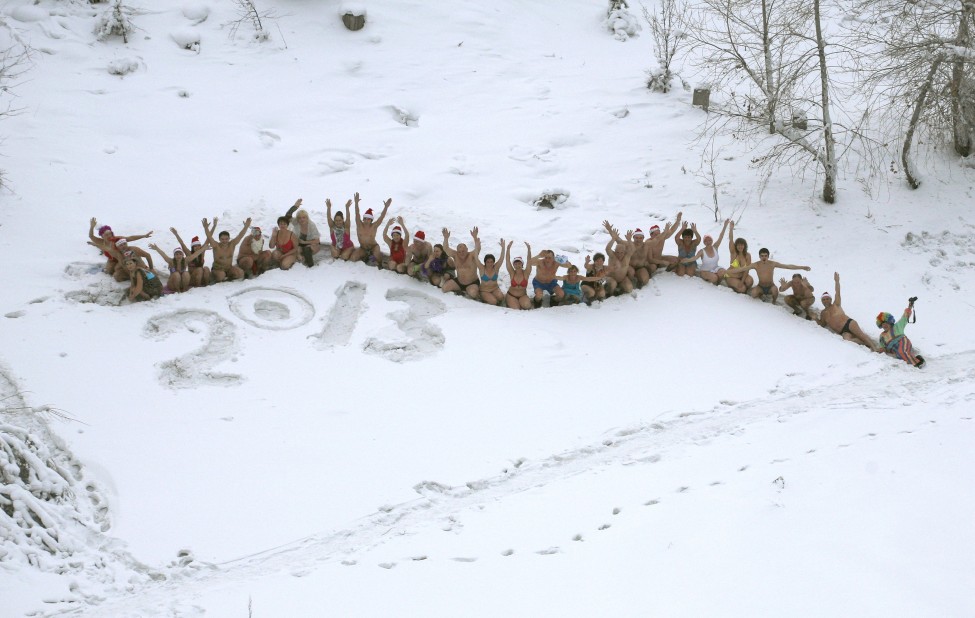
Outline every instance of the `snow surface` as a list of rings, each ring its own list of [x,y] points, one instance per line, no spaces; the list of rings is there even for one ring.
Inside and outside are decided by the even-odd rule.
[[[174,616],[359,616],[634,615],[975,616],[975,468],[973,287],[975,170],[934,156],[922,161],[925,184],[913,193],[896,177],[869,192],[847,171],[835,207],[820,203],[815,179],[779,175],[764,189],[734,144],[717,163],[722,217],[735,217],[738,235],[783,261],[810,265],[817,292],[833,289],[832,272],[842,273],[844,307],[871,335],[877,311],[901,312],[908,295],[921,297],[909,335],[930,361],[922,372],[856,346],[778,308],[693,280],[662,274],[639,292],[595,305],[516,313],[474,303],[391,273],[329,260],[135,305],[116,305],[124,288],[100,273],[101,259],[84,241],[92,215],[124,235],[154,230],[153,241],[172,249],[171,225],[189,239],[208,216],[235,233],[247,216],[266,229],[300,196],[322,228],[325,197],[340,205],[358,190],[369,208],[392,196],[391,213],[437,242],[445,225],[459,243],[478,225],[487,253],[503,238],[582,258],[605,247],[604,218],[624,229],[662,224],[681,211],[705,233],[718,233],[694,135],[704,116],[681,88],[665,96],[645,90],[646,70],[654,67],[648,29],[617,39],[601,2],[369,2],[366,28],[349,33],[336,14],[349,2],[258,0],[270,39],[258,41],[245,23],[231,39],[232,2],[136,3],[130,40],[95,41],[94,26],[108,7],[85,2],[8,0],[4,35],[30,42],[33,69],[13,89],[19,114],[0,120],[7,192],[0,198],[0,250],[11,266],[0,274],[1,423],[30,433],[49,468],[35,483],[59,494],[38,534],[57,533],[56,552],[0,534],[0,615]],[[532,206],[539,195],[567,194],[554,210]]]

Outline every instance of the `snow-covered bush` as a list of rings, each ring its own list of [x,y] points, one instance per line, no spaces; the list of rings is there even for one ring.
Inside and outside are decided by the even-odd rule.
[[[106,11],[98,18],[95,28],[95,35],[98,40],[105,40],[112,37],[121,37],[127,45],[129,35],[134,29],[131,19],[131,9],[123,4],[121,0],[116,0],[112,7]]]
[[[110,74],[122,77],[139,69],[140,65],[139,60],[132,58],[116,58],[109,62],[107,69]]]
[[[641,29],[641,25],[637,19],[628,9],[628,5],[626,0],[610,0],[610,6],[607,12],[607,17],[605,21],[607,28],[612,32],[617,40],[626,41],[629,37],[637,35]]]

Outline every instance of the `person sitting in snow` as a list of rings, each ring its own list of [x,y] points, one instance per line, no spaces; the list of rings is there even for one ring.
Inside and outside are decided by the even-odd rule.
[[[453,261],[456,272],[454,276],[445,280],[441,286],[442,292],[464,293],[470,298],[476,300],[480,298],[479,293],[477,266],[475,255],[479,255],[481,248],[477,226],[470,231],[474,242],[474,254],[471,253],[466,245],[462,243],[458,245],[456,250],[450,248],[449,243],[450,233],[446,227],[442,229],[444,239],[443,246],[444,253]]]
[[[135,302],[143,300],[151,300],[160,297],[163,292],[162,284],[158,276],[149,270],[142,267],[133,259],[127,258],[122,262],[124,269],[129,275],[132,283],[129,290],[128,297],[131,302]]]
[[[914,354],[912,344],[904,333],[909,318],[912,314],[912,305],[904,310],[900,319],[895,321],[893,314],[882,312],[876,317],[876,325],[883,330],[879,337],[881,351],[900,359],[918,368],[924,367],[925,361],[921,355]]]
[[[780,277],[780,284],[778,290],[784,292],[791,289],[793,293],[784,297],[786,305],[791,308],[796,316],[801,316],[804,314],[807,320],[815,319],[811,307],[814,302],[814,288],[808,280],[798,273],[794,273],[790,281]]]
[[[568,268],[569,264],[564,261],[558,261],[553,250],[547,249],[541,251],[538,256],[529,261],[528,266],[536,268],[536,276],[532,279],[533,291],[533,301],[535,308],[541,307],[545,293],[549,293],[551,305],[556,305],[564,299],[565,293],[556,277],[559,268]],[[622,270],[622,277],[628,281],[626,268],[628,267],[628,261]]]
[[[208,243],[206,245],[202,244],[198,236],[191,237],[191,249],[187,248],[184,242],[175,228],[171,227],[170,230],[175,237],[185,255],[195,255],[198,257],[192,258],[188,258],[189,265],[190,283],[191,287],[202,287],[210,284],[211,273],[209,268],[205,265],[205,253],[210,247]]]
[[[231,239],[229,231],[220,231],[217,241],[211,235],[216,228],[217,220],[215,216],[211,230],[208,220],[204,218],[202,222],[207,239],[207,243],[213,248],[213,262],[211,271],[214,282],[218,283],[223,281],[240,279],[244,277],[244,271],[233,264],[234,256],[234,251],[251,226],[251,218],[247,218],[243,223],[243,227],[236,237]]]
[[[597,278],[593,281],[588,282],[582,286],[584,290],[588,289],[592,292],[587,294],[588,297],[603,301],[606,297],[606,290],[605,281],[608,275],[608,268],[605,263],[605,254],[597,252],[592,258],[587,254],[584,265],[586,269],[586,277]]]
[[[583,286],[582,282],[593,283],[601,280],[600,276],[590,276],[584,277],[580,276],[578,267],[570,264],[566,275],[560,275],[555,277],[562,282],[562,288],[564,295],[564,303],[569,304],[584,302],[590,305],[595,292],[588,286]]]
[[[726,220],[716,241],[709,235],[705,235],[703,238],[704,247],[697,251],[695,255],[689,258],[683,259],[683,264],[695,264],[698,259],[702,260],[699,270],[700,277],[713,284],[717,285],[724,279],[725,269],[719,266],[720,257],[716,246],[720,245],[727,230],[730,220]]]
[[[190,260],[203,254],[207,250],[201,247],[195,252],[189,256],[186,256],[182,248],[176,248],[171,258],[156,245],[153,243],[148,246],[157,252],[167,264],[170,274],[166,286],[171,292],[186,292],[191,286],[191,278],[189,270],[189,266]]]
[[[413,236],[413,242],[407,247],[407,274],[412,277],[419,279],[422,277],[423,266],[429,258],[433,250],[431,244],[425,240],[425,234],[422,230],[418,230]]]
[[[821,298],[824,308],[820,314],[818,323],[822,326],[841,336],[844,340],[857,342],[873,351],[876,350],[871,339],[864,333],[855,320],[847,316],[841,306],[840,285],[840,277],[838,273],[834,273],[835,289],[835,298],[831,297],[828,292],[824,292]]]
[[[98,236],[94,235],[97,224],[96,218],[90,218],[89,243],[99,249],[107,259],[103,270],[120,282],[130,278],[119,260],[120,254],[116,246],[117,240],[124,240],[128,243],[152,237],[152,231],[145,234],[126,236],[116,236],[110,226],[104,225],[98,229]],[[151,257],[148,258],[151,264]]]
[[[321,240],[320,233],[315,223],[311,221],[309,213],[304,209],[300,208],[303,201],[300,197],[290,209],[284,215],[292,232],[297,237],[298,248],[303,264],[308,267],[314,266],[314,256],[321,250]]]
[[[778,289],[774,282],[774,270],[777,268],[810,271],[810,267],[798,265],[784,264],[770,260],[770,251],[766,248],[760,248],[759,253],[760,260],[747,266],[729,269],[728,273],[732,275],[746,273],[750,270],[754,270],[758,276],[758,283],[747,293],[754,298],[763,298],[770,296],[773,304],[777,303]]]
[[[443,245],[435,244],[427,260],[424,264],[421,270],[421,276],[426,279],[433,285],[437,287],[442,287],[443,283],[453,276],[454,273],[452,259],[445,253]]]
[[[686,220],[682,225],[680,237],[675,241],[678,249],[677,259],[674,271],[679,276],[695,276],[697,269],[697,263],[695,257],[699,245],[702,239],[698,231],[695,223],[688,228]]]
[[[672,237],[681,226],[682,212],[678,212],[677,216],[673,224],[667,223],[662,232],[658,225],[654,224],[649,229],[649,239],[644,243],[648,245],[646,267],[651,278],[658,268],[662,267],[666,268],[677,261],[677,256],[668,256],[662,255],[666,240]]]
[[[505,241],[500,239],[500,253],[497,258],[492,254],[487,254],[482,263],[476,253],[474,257],[480,279],[479,289],[480,301],[490,305],[502,306],[505,296],[501,289],[498,281],[501,265],[505,259]]]
[[[609,258],[608,269],[608,276],[605,282],[607,294],[611,296],[617,293],[630,293],[633,289],[633,285],[628,275],[629,265],[634,249],[631,241],[633,232],[627,232],[626,241],[620,237],[617,230],[608,221],[604,221],[603,225],[611,237],[606,246],[606,254]]]
[[[511,248],[514,241],[509,241],[504,256],[506,267],[509,277],[510,285],[505,297],[508,308],[513,309],[528,310],[532,308],[532,303],[527,292],[527,287],[531,273],[532,254],[530,244],[526,242],[527,260],[521,257],[511,258]],[[525,271],[525,264],[529,265]]]
[[[273,250],[271,256],[271,260],[277,263],[282,270],[287,270],[291,268],[298,259],[299,251],[298,237],[288,226],[288,221],[286,217],[282,216],[277,219],[277,228],[272,231],[269,242],[269,247]]]
[[[382,268],[382,253],[376,239],[379,227],[385,218],[392,201],[391,197],[384,202],[384,207],[378,219],[374,218],[373,209],[367,209],[365,213],[360,216],[360,199],[358,191],[354,195],[354,204],[356,219],[356,230],[359,243],[359,247],[352,252],[351,261],[369,260],[370,265]]]
[[[384,228],[383,235],[384,240],[389,248],[389,259],[387,263],[387,268],[401,274],[405,273],[407,268],[407,248],[410,243],[410,234],[403,221],[402,217],[396,217],[389,220]],[[395,224],[390,233],[390,227]]]
[[[746,293],[752,286],[754,281],[747,271],[732,274],[733,269],[743,268],[751,265],[752,261],[751,255],[748,251],[748,244],[746,240],[742,238],[735,238],[734,233],[735,224],[733,220],[729,224],[729,245],[730,263],[729,268],[725,273],[724,278],[725,282],[730,288],[739,293]]]
[[[254,226],[251,229],[251,234],[240,243],[237,255],[237,264],[244,273],[245,278],[249,279],[257,276],[267,271],[271,264],[271,251],[264,248],[264,238],[260,227]]]
[[[354,250],[354,245],[351,239],[350,219],[350,208],[352,204],[352,199],[346,201],[345,208],[345,214],[338,212],[332,217],[332,207],[330,199],[326,199],[326,213],[327,223],[329,227],[331,244],[330,251],[333,259],[349,260]]]

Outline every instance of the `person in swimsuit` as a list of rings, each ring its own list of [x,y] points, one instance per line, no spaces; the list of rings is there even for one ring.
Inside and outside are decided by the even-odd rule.
[[[605,263],[605,255],[602,253],[597,253],[591,258],[587,254],[584,265],[586,269],[586,278],[596,278],[596,280],[587,282],[582,286],[584,290],[589,290],[591,294],[587,293],[589,297],[598,300],[604,300],[606,297],[606,287],[604,282],[608,276],[608,269]]]
[[[814,293],[814,288],[806,278],[796,272],[788,282],[785,278],[780,278],[779,292],[784,292],[791,288],[794,293],[784,298],[786,305],[793,310],[794,315],[799,316],[805,315],[805,319],[810,320],[815,319],[811,307],[815,300]]]
[[[609,260],[605,284],[608,295],[625,294],[632,292],[634,286],[628,276],[629,262],[634,250],[631,242],[632,232],[628,231],[625,240],[620,237],[617,230],[607,221],[603,221],[604,227],[610,235],[610,240],[605,247]]]
[[[403,221],[402,217],[398,217],[389,219],[383,231],[383,238],[390,250],[389,259],[387,265],[389,269],[401,274],[406,273],[407,267],[407,248],[410,243],[410,234]],[[392,230],[391,234],[388,232],[393,223],[397,224]]]
[[[291,268],[298,259],[298,237],[289,229],[287,218],[283,216],[277,219],[277,228],[272,232],[270,237],[269,246],[273,251],[271,255],[272,261],[277,262],[279,266],[282,270],[287,270]]]
[[[419,279],[423,276],[423,266],[429,258],[433,250],[431,244],[425,240],[425,232],[418,230],[413,236],[413,242],[407,247],[407,274],[412,277]]]
[[[217,283],[227,280],[234,280],[244,278],[244,271],[233,264],[234,252],[237,246],[251,227],[251,218],[247,218],[243,223],[243,227],[236,237],[230,239],[230,233],[226,231],[221,231],[216,242],[211,235],[217,224],[217,218],[214,218],[212,230],[207,219],[203,219],[202,223],[207,237],[207,242],[213,250],[213,263],[211,269],[213,281]]]
[[[753,298],[764,298],[770,295],[773,305],[777,303],[778,289],[774,282],[774,270],[777,268],[809,271],[811,267],[788,264],[783,264],[769,259],[770,255],[768,248],[762,248],[759,252],[760,260],[745,267],[729,269],[729,274],[735,275],[754,270],[758,276],[758,284],[749,290],[749,295]]]
[[[196,258],[204,254],[206,249],[201,247],[194,253],[187,257],[181,248],[175,248],[172,259],[154,243],[148,246],[157,252],[167,264],[170,274],[166,286],[171,292],[186,292],[191,286],[191,279],[189,271],[189,263],[191,259]]]
[[[505,261],[505,243],[503,238],[500,242],[501,247],[499,256],[497,260],[493,254],[486,254],[483,264],[475,253],[474,257],[480,279],[479,292],[481,301],[487,304],[499,306],[504,305],[505,295],[501,290],[498,281],[500,270],[500,262]]]
[[[444,239],[443,248],[446,255],[453,260],[456,271],[456,277],[446,280],[441,286],[442,292],[466,293],[469,298],[476,300],[480,298],[479,291],[476,255],[479,255],[481,247],[478,235],[478,228],[474,227],[471,232],[474,243],[474,254],[470,252],[465,244],[459,244],[456,250],[451,249],[449,245],[450,232],[446,228],[442,229]]]
[[[441,287],[444,282],[452,276],[452,269],[451,260],[444,251],[444,247],[440,244],[435,244],[427,260],[424,264],[421,270],[421,276],[425,278],[434,286]]]
[[[748,245],[746,240],[741,238],[735,239],[734,234],[735,221],[730,221],[729,226],[729,242],[730,264],[729,269],[725,272],[724,280],[727,285],[738,293],[745,293],[751,288],[754,282],[753,278],[747,272],[739,274],[732,275],[731,270],[737,268],[743,268],[751,265],[751,257],[748,251]]]
[[[905,331],[908,320],[912,313],[912,307],[908,306],[904,311],[901,318],[895,321],[893,314],[882,312],[876,318],[877,327],[882,329],[879,339],[881,351],[900,359],[918,368],[922,368],[925,363],[923,356],[914,353],[912,343],[905,335]]]
[[[513,242],[509,240],[504,257],[510,283],[509,288],[505,296],[505,301],[508,308],[520,310],[530,310],[533,305],[527,291],[527,287],[531,273],[531,265],[526,272],[525,264],[531,264],[532,254],[530,245],[526,241],[527,260],[520,257],[511,258],[511,249]]]
[[[185,255],[197,255],[197,258],[188,258],[191,287],[202,287],[210,284],[211,276],[211,272],[205,263],[205,252],[210,249],[209,243],[202,244],[198,235],[191,238],[191,248],[188,249],[184,242],[175,228],[171,226],[170,231],[175,237],[180,247]],[[210,230],[211,236],[214,230]],[[202,248],[198,254],[197,251]]]
[[[730,220],[726,220],[716,242],[710,235],[705,235],[703,238],[704,247],[699,250],[694,256],[685,259],[685,264],[695,262],[700,258],[701,262],[699,272],[701,278],[713,284],[718,285],[724,278],[725,270],[719,266],[719,254],[714,245],[720,246],[728,226]]]
[[[374,219],[373,209],[367,209],[365,213],[360,216],[360,199],[358,191],[354,195],[354,203],[356,218],[356,229],[359,246],[352,252],[351,261],[369,260],[369,264],[381,269],[382,265],[382,251],[376,239],[379,228],[385,218],[392,201],[390,197],[384,203],[384,207],[378,219]]]
[[[696,223],[692,224],[688,229],[686,220],[683,225],[680,237],[675,241],[678,249],[677,260],[675,267],[675,273],[679,276],[692,276],[696,274],[697,264],[695,256],[697,252],[697,248],[701,241],[701,237],[696,227]]]
[[[646,267],[651,277],[656,271],[660,267],[668,268],[677,261],[677,256],[667,256],[663,255],[663,251],[666,241],[671,237],[681,228],[682,212],[678,212],[677,216],[674,223],[667,223],[662,233],[659,226],[655,224],[649,228],[649,238],[646,242],[647,248],[647,256]]]
[[[569,264],[567,275],[562,275],[555,277],[562,282],[562,288],[566,304],[572,304],[585,301],[587,305],[590,304],[595,294],[591,287],[581,285],[585,282],[592,283],[600,281],[603,278],[599,276],[591,276],[583,277],[579,275],[579,267]]]
[[[558,268],[568,268],[568,263],[557,261],[553,250],[547,249],[542,251],[539,255],[528,262],[528,266],[536,268],[536,274],[532,281],[534,297],[533,301],[535,308],[541,308],[545,292],[550,295],[550,305],[556,305],[563,300],[565,295],[556,276]]]
[[[298,247],[303,264],[308,267],[314,267],[314,257],[321,249],[321,236],[316,224],[310,220],[310,214],[304,209],[300,208],[303,201],[300,197],[293,206],[284,215],[288,222],[290,229],[297,239]]]
[[[99,227],[97,237],[94,232],[98,222],[93,216],[90,220],[89,239],[88,243],[100,250],[107,259],[106,263],[103,269],[105,273],[110,275],[118,281],[122,282],[130,278],[129,275],[119,261],[120,254],[116,249],[116,242],[122,238],[128,243],[152,237],[152,231],[145,234],[125,236],[116,236],[110,226],[106,225]]]
[[[237,263],[244,273],[246,280],[255,277],[267,271],[271,265],[271,251],[264,249],[264,238],[260,227],[254,226],[251,230],[251,234],[240,243],[237,256]]]
[[[330,199],[326,199],[326,210],[327,222],[329,227],[331,244],[330,251],[333,259],[349,260],[354,250],[354,246],[348,226],[350,219],[350,209],[352,204],[352,200],[348,200],[345,205],[345,215],[338,211],[333,218],[332,213],[332,207]]]
[[[128,295],[130,302],[137,302],[143,300],[151,300],[160,297],[163,293],[162,283],[159,278],[154,273],[139,266],[135,260],[131,259],[126,259],[122,262],[125,270],[130,276],[131,284]]]
[[[844,340],[853,341],[865,346],[872,351],[876,351],[872,340],[864,333],[855,320],[847,316],[841,306],[840,283],[840,277],[838,273],[834,273],[835,291],[835,298],[824,292],[821,298],[824,308],[819,317],[818,324],[841,336]]]

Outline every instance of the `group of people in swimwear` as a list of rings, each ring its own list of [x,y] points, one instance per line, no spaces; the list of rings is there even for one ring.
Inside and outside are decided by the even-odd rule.
[[[597,301],[642,287],[661,269],[682,276],[697,276],[712,284],[726,286],[739,293],[776,302],[780,292],[793,292],[783,300],[795,315],[814,320],[835,333],[877,351],[885,351],[920,368],[925,361],[914,353],[904,331],[911,307],[898,322],[888,312],[877,316],[877,327],[882,329],[879,349],[841,306],[839,273],[834,275],[835,297],[825,292],[821,298],[824,308],[818,315],[813,311],[814,287],[800,273],[774,281],[774,269],[810,271],[810,267],[772,261],[768,248],[759,249],[759,260],[753,263],[746,239],[734,237],[734,222],[726,219],[716,240],[698,232],[696,224],[688,224],[679,212],[674,222],[650,227],[646,235],[639,227],[622,235],[608,220],[602,223],[609,237],[605,252],[585,257],[585,272],[548,248],[533,256],[530,244],[525,242],[525,256],[513,255],[513,241],[500,240],[498,256],[488,253],[481,258],[481,243],[476,226],[471,231],[473,249],[461,242],[452,248],[450,230],[442,228],[443,243],[431,244],[423,231],[410,232],[402,217],[387,217],[392,200],[386,199],[378,216],[370,208],[362,212],[358,192],[334,215],[330,199],[325,201],[330,244],[323,243],[320,232],[299,199],[278,221],[265,246],[264,232],[248,218],[236,237],[223,230],[214,238],[218,220],[202,220],[204,240],[194,235],[189,248],[174,228],[170,228],[179,245],[170,255],[151,242],[148,246],[166,262],[170,274],[165,286],[173,293],[224,281],[253,278],[272,268],[289,269],[299,261],[310,268],[326,246],[333,259],[361,262],[429,282],[446,293],[457,293],[488,304],[523,310],[541,307],[547,294],[550,306]],[[131,280],[128,297],[133,302],[162,296],[164,287],[154,269],[151,254],[131,243],[151,237],[151,233],[118,237],[107,224],[100,227],[92,217],[88,241],[107,257],[105,271],[119,281]],[[721,268],[718,249],[728,234],[729,266]],[[666,240],[676,235],[676,255],[664,254]],[[508,275],[509,288],[502,292],[499,279],[502,263]],[[383,252],[377,239],[380,229],[389,253]],[[206,267],[205,252],[213,251],[212,266]],[[352,208],[354,215],[357,244],[352,241]]]

